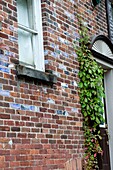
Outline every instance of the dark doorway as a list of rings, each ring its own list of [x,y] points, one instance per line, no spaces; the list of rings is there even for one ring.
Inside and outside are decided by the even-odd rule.
[[[107,118],[106,103],[106,98],[104,98],[103,101],[104,107],[104,111],[103,116],[105,120],[105,123],[101,124],[100,127],[100,131],[102,139],[101,141],[100,139],[100,144],[103,151],[103,154],[99,154],[98,156],[98,160],[99,170],[111,170],[110,166],[110,162],[109,147],[109,136],[107,122]],[[104,85],[104,79],[103,81],[103,87]]]
[[[100,142],[103,152],[103,155],[100,154],[98,157],[98,160],[99,170],[111,170],[110,165],[109,149],[108,136],[106,133],[106,128],[102,128],[100,129],[101,133],[102,139]]]

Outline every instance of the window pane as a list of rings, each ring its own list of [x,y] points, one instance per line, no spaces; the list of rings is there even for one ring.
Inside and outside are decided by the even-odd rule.
[[[25,63],[27,64],[34,65],[33,58],[32,40],[33,34],[30,33],[19,28],[18,31],[19,48],[19,59],[20,61]],[[33,16],[32,11],[32,0],[17,0],[18,20],[19,24],[21,24],[29,28],[30,28],[32,27],[29,27],[33,25],[31,21],[32,21]]]
[[[27,0],[27,5],[28,17],[29,27],[32,29],[34,29],[34,24],[33,11],[33,0]]]
[[[19,29],[18,32],[19,47],[19,60],[25,63],[32,65],[34,64],[33,61],[33,57],[32,42],[32,34],[21,29]]]
[[[19,23],[28,27],[29,27],[28,14],[27,1],[28,0],[17,0],[18,16],[18,21]]]

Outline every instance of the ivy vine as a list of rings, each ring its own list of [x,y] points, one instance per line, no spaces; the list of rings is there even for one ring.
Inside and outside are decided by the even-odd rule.
[[[86,170],[91,170],[98,169],[98,154],[102,154],[102,149],[99,142],[102,138],[100,134],[99,125],[104,122],[103,115],[104,110],[103,109],[103,104],[102,99],[104,96],[103,82],[102,84],[104,70],[102,68],[96,61],[92,55],[91,51],[90,51],[88,46],[90,41],[90,37],[88,35],[88,29],[84,26],[83,21],[82,22],[79,18],[79,27],[80,25],[79,32],[80,37],[79,42],[79,46],[76,45],[75,49],[78,56],[78,59],[80,66],[79,76],[80,80],[79,85],[80,91],[80,95],[81,111],[83,115],[84,119],[83,127],[84,131],[85,143],[85,148],[84,161],[85,165],[84,165]]]

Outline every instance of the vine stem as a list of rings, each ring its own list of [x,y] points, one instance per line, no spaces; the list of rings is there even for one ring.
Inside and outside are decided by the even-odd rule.
[[[99,154],[102,154],[102,149],[100,145],[100,141],[102,138],[100,134],[99,124],[104,122],[103,115],[103,104],[102,99],[104,96],[104,90],[102,82],[103,76],[103,72],[104,72],[101,66],[97,63],[88,47],[90,41],[90,37],[88,35],[88,30],[84,24],[83,20],[79,16],[79,15],[76,17],[78,18],[79,28],[79,33],[80,37],[79,42],[79,46],[75,46],[75,50],[78,56],[78,59],[80,66],[79,76],[80,80],[79,86],[80,90],[80,97],[81,109],[84,119],[83,127],[84,131],[85,142],[84,145],[85,149],[84,160],[84,165],[86,170],[93,170],[98,168],[98,160],[97,158]]]

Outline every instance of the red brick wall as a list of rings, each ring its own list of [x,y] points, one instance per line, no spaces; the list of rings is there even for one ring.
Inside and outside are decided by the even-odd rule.
[[[42,0],[42,14],[43,24],[44,46],[45,61],[46,67],[46,72],[51,72],[57,75],[57,83],[53,85],[45,83],[29,78],[21,77],[18,78],[16,74],[15,63],[18,63],[17,21],[16,0],[0,0],[0,21],[2,21],[2,31],[0,31],[0,44],[2,44],[0,54],[0,170],[51,170],[55,169],[64,170],[71,170],[82,169],[81,165],[81,161],[83,154],[83,143],[84,143],[82,127],[83,120],[80,108],[79,94],[77,84],[79,81],[78,75],[79,65],[76,54],[73,47],[73,41],[77,42],[79,37],[78,30],[77,20],[76,16],[77,14],[76,5],[84,17],[88,26],[90,35],[101,33],[107,35],[107,29],[105,7],[104,1],[102,1],[100,5],[93,9],[89,0],[78,1],[72,0]],[[7,67],[14,62],[14,68]],[[6,47],[2,48],[4,44]]]

